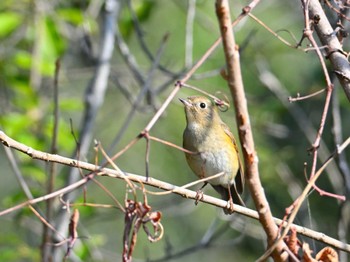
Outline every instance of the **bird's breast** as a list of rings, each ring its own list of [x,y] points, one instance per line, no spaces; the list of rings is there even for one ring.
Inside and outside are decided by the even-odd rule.
[[[193,132],[185,131],[184,136],[184,148],[196,153],[197,154],[186,154],[186,158],[189,165],[193,172],[200,178],[210,177],[221,172],[225,173],[223,176],[209,181],[212,185],[230,184],[234,183],[234,178],[238,171],[238,161],[237,154],[231,141],[225,139],[225,136],[218,137],[217,134],[212,135],[208,134],[200,139]]]

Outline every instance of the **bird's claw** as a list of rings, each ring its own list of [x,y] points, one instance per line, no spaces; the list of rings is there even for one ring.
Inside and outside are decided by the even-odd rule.
[[[197,189],[195,200],[195,205],[198,205],[199,201],[201,201],[203,199],[204,195],[203,191],[200,189],[198,191]]]
[[[234,204],[232,198],[231,198],[227,201],[227,205],[224,209],[224,213],[226,214],[230,214],[234,213]]]

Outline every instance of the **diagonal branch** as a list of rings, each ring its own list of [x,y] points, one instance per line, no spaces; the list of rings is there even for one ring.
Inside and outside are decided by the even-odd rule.
[[[251,129],[249,116],[241,72],[239,55],[239,51],[236,45],[235,40],[231,26],[231,20],[229,6],[227,0],[216,0],[216,11],[218,18],[222,37],[226,60],[227,68],[228,84],[234,101],[236,116],[236,121],[238,125],[238,129],[247,171],[247,181],[251,194],[259,215],[259,219],[266,233],[269,246],[273,244],[278,235],[278,229],[274,223],[272,214],[268,203],[259,177],[258,162],[258,157],[256,153],[253,137]],[[287,249],[286,245],[281,241],[272,255],[276,261],[285,261],[287,258],[287,254],[283,250]]]
[[[341,85],[349,101],[350,101],[350,66],[347,58],[347,54],[343,50],[342,46],[337,37],[327,17],[322,8],[320,1],[316,0],[310,0],[308,5],[309,13],[309,17],[313,20],[316,16],[318,21],[314,26],[317,34],[322,44],[323,45],[328,47],[328,57],[331,63]]]
[[[350,142],[350,137],[349,137],[340,145],[338,145],[337,149],[325,162],[318,170],[315,174],[309,181],[302,193],[297,200],[294,208],[282,233],[277,240],[266,252],[258,261],[263,261],[268,258],[268,256],[278,245],[278,243],[282,242],[284,238],[287,234],[290,229],[295,218],[303,202],[307,197],[307,196],[317,180],[323,172],[328,164],[333,160],[335,156],[339,155],[343,150],[349,146]]]

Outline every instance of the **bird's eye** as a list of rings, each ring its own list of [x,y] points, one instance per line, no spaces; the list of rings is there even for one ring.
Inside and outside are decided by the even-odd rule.
[[[206,103],[202,102],[201,104],[200,102],[200,106],[202,109],[206,108]]]

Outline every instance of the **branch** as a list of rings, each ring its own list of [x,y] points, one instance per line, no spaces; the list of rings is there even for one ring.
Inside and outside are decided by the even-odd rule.
[[[54,106],[53,113],[54,118],[53,122],[52,139],[50,152],[53,154],[57,153],[57,149],[59,122],[59,111],[58,86],[58,82],[60,67],[60,60],[58,59],[55,64],[55,70],[53,88],[53,102]],[[50,246],[48,244],[51,240],[52,233],[49,229],[49,225],[52,221],[53,216],[54,212],[54,206],[50,199],[46,203],[46,221],[49,223],[43,223],[44,227],[43,229],[41,250],[42,254],[43,261],[48,260],[50,256],[51,250]],[[57,167],[55,163],[48,163],[49,170],[47,182],[47,194],[53,192],[55,183],[55,179],[57,174]]]
[[[326,91],[326,95],[323,112],[322,113],[320,124],[315,140],[312,145],[312,149],[313,157],[310,175],[310,178],[312,178],[316,171],[317,160],[318,150],[322,136],[325,125],[329,107],[330,105],[331,97],[333,89],[334,88],[329,76],[327,68],[322,54],[319,48],[317,43],[314,38],[312,32],[311,25],[319,23],[318,18],[320,17],[312,17],[313,20],[310,20],[309,13],[309,0],[303,0],[302,2],[304,9],[304,16],[305,26],[304,30],[303,39],[305,37],[309,40],[311,44],[315,49],[317,55],[320,61],[321,66],[324,73],[325,78],[327,86]],[[330,193],[320,189],[314,184],[314,188],[322,195],[325,195],[339,199],[343,199],[343,196],[338,195]]]
[[[229,6],[227,0],[218,0],[216,3],[216,10],[220,26],[221,34],[222,35],[227,67],[228,83],[234,102],[236,115],[236,119],[245,162],[247,177],[247,181],[251,194],[259,215],[259,220],[265,230],[267,237],[269,247],[273,244],[278,235],[278,229],[274,223],[272,214],[268,203],[259,177],[258,162],[258,157],[256,152],[252,133],[251,129],[249,116],[241,72],[238,47],[236,45],[233,33],[231,29],[231,20]],[[275,260],[280,261],[284,261],[287,259],[287,255],[283,250],[287,249],[287,247],[282,241],[280,243],[272,255]]]
[[[342,46],[337,37],[328,19],[321,6],[320,1],[316,0],[310,0],[308,5],[309,11],[309,18],[313,19],[318,16],[319,17],[318,21],[314,26],[317,34],[322,44],[323,45],[328,47],[328,57],[332,65],[340,83],[349,101],[350,101],[350,68],[346,53],[343,51]]]
[[[98,112],[103,103],[104,98],[107,88],[108,79],[110,71],[110,60],[113,54],[115,37],[114,36],[118,10],[120,6],[119,1],[113,0],[107,0],[105,3],[105,11],[103,25],[103,32],[101,38],[100,51],[97,64],[94,75],[86,91],[85,98],[85,110],[80,131],[79,143],[80,147],[76,150],[80,155],[85,156],[89,150],[91,144],[93,133],[93,129]],[[56,220],[57,230],[63,234],[68,231],[68,225],[65,221],[70,221],[65,211],[60,210]],[[69,175],[66,185],[70,185],[79,179],[78,169],[71,169]],[[66,198],[71,200],[75,198],[75,195],[65,195]],[[57,261],[62,259],[58,257],[58,253],[52,255]],[[53,247],[54,251],[57,250]]]
[[[263,59],[257,63],[258,77],[262,84],[268,88],[280,101],[282,105],[286,108],[298,126],[301,132],[303,132],[308,141],[312,144],[314,140],[317,135],[317,133],[313,125],[309,120],[307,115],[300,106],[296,103],[290,103],[287,98],[291,96],[290,95],[287,90],[287,89],[270,69],[268,64]],[[329,182],[332,186],[334,191],[340,192],[343,186],[343,180],[338,168],[337,164],[333,162],[327,168],[327,174]],[[323,162],[327,160],[327,159],[331,153],[326,143],[322,139],[320,142],[320,146],[318,149],[318,153],[319,161]],[[340,140],[338,144],[341,142]]]
[[[323,172],[328,164],[333,160],[335,156],[339,155],[345,148],[349,146],[350,142],[350,137],[345,141],[341,145],[337,147],[337,149],[327,160],[319,169],[315,174],[309,181],[302,193],[296,201],[295,207],[294,208],[282,233],[277,240],[266,252],[258,261],[265,261],[268,257],[271,252],[278,246],[278,243],[282,242],[284,238],[287,234],[290,229],[295,218],[304,200],[305,200],[309,193],[312,187],[314,187],[316,181],[320,176]]]
[[[193,53],[193,31],[194,27],[193,26],[195,18],[196,6],[196,0],[190,0],[188,3],[187,17],[186,22],[186,29],[185,48],[185,67],[188,68],[192,65]]]
[[[90,171],[90,173],[83,178],[72,184],[56,191],[48,195],[29,200],[11,208],[1,211],[0,216],[7,214],[24,207],[56,197],[76,189],[85,184],[96,176],[106,176],[119,179],[132,181],[174,193],[183,197],[195,200],[197,199],[197,192],[149,177],[148,179],[144,176],[137,175],[129,173],[116,169],[105,168],[86,162],[40,151],[18,142],[9,137],[2,131],[0,131],[0,141],[4,146],[12,148],[26,154],[32,158],[61,164],[79,169]],[[322,242],[328,245],[350,253],[350,245],[341,242],[322,233],[311,230],[307,228],[292,224],[296,229],[298,233],[305,236]],[[227,208],[227,201],[206,195],[203,195],[201,202],[222,208]],[[258,213],[248,208],[237,205],[235,205],[235,212],[254,219],[259,219]],[[281,226],[282,220],[277,218],[273,218],[274,223]],[[287,225],[287,223],[283,221],[283,226]]]

